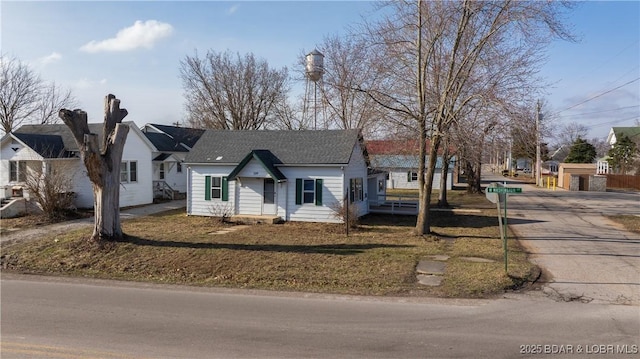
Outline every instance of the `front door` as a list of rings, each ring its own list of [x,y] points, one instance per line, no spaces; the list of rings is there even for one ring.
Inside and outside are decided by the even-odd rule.
[[[275,184],[273,179],[269,178],[264,178],[263,195],[263,209],[262,213],[266,215],[276,214],[276,197]]]

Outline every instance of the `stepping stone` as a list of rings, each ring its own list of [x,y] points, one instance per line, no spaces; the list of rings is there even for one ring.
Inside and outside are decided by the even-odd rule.
[[[418,283],[422,285],[431,286],[438,286],[442,283],[443,277],[438,275],[429,275],[419,274],[418,276],[417,274]]]
[[[418,264],[416,268],[416,272],[420,274],[435,275],[440,275],[444,274],[446,263],[441,261],[425,260],[421,260]]]
[[[484,258],[474,257],[460,257],[461,260],[470,262],[487,263],[494,263],[497,261],[493,260]]]

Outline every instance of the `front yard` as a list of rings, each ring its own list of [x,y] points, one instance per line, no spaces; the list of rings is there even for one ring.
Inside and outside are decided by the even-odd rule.
[[[188,217],[180,210],[123,222],[123,230],[128,236],[123,242],[109,243],[102,248],[86,240],[91,234],[90,229],[78,230],[28,243],[19,243],[0,250],[3,270],[25,273],[77,276],[191,285],[367,295],[432,296],[447,297],[489,297],[520,286],[536,278],[539,270],[527,261],[526,255],[514,239],[509,241],[509,273],[504,272],[503,253],[495,210],[488,206],[473,214],[456,214],[449,212],[433,212],[432,219],[434,236],[417,237],[412,234],[415,216],[370,215],[362,219],[360,226],[346,237],[343,225],[308,223],[292,223],[235,227],[210,218]],[[434,255],[449,255],[442,285],[429,288],[417,283],[415,270],[418,261]],[[494,261],[486,263],[463,261],[461,257],[479,257]],[[478,198],[470,198],[473,203],[481,203]]]

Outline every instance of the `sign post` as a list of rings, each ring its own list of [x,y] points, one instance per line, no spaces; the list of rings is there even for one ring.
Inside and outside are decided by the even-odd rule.
[[[487,187],[486,190],[487,196],[492,202],[497,203],[498,208],[498,212],[500,215],[500,202],[504,200],[504,216],[502,220],[499,218],[501,225],[502,229],[501,234],[503,241],[504,260],[505,266],[505,272],[509,271],[508,270],[508,258],[507,235],[507,200],[508,194],[522,193],[522,187]],[[491,199],[489,193],[494,193],[498,196],[492,196]],[[499,197],[494,202],[495,197]]]

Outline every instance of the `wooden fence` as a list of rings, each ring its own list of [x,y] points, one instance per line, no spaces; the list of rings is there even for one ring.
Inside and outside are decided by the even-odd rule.
[[[606,188],[623,189],[631,189],[640,190],[640,176],[636,175],[625,175],[607,174],[607,183]]]

